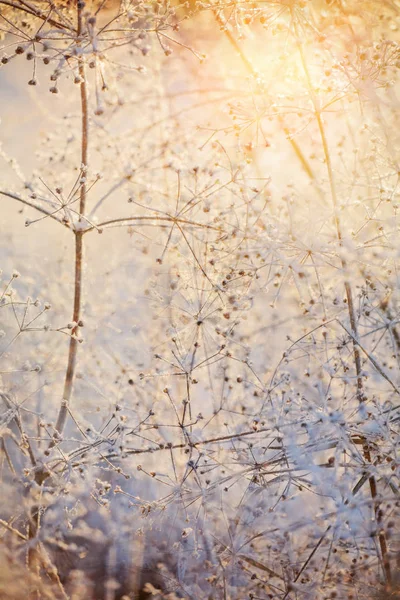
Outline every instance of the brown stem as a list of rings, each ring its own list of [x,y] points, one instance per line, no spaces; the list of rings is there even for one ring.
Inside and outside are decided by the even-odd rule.
[[[330,154],[321,113],[314,90],[300,38],[295,24],[297,44],[311,99],[321,139],[325,161],[327,168],[334,214],[334,221],[338,242],[341,249],[343,248],[343,238],[342,227],[339,214],[339,207]],[[349,317],[352,333],[353,354],[357,380],[356,395],[360,404],[364,403],[366,399],[363,386],[361,361],[360,350],[358,344],[358,328],[351,284],[347,278],[347,263],[341,251],[341,263],[345,278],[344,284]],[[388,583],[391,584],[391,573],[385,531],[381,529],[382,513],[377,497],[377,486],[375,476],[371,474],[369,481],[371,497],[374,501],[375,515],[379,530],[378,536],[384,572]],[[366,462],[371,465],[372,459],[370,446],[367,439],[362,435],[363,456]],[[292,14],[294,24],[296,16]]]
[[[72,393],[74,379],[76,368],[78,340],[76,337],[77,331],[77,326],[75,326],[71,333],[69,348],[67,367],[64,384],[63,397],[56,423],[55,428],[59,435],[63,431],[68,413],[69,404]],[[76,323],[80,320],[82,292],[82,274],[83,252],[83,237],[82,232],[78,231],[75,234],[75,279],[74,304],[72,320]]]
[[[220,232],[221,228],[216,227],[190,220],[177,217],[152,215],[153,216],[136,216],[124,217],[108,220],[97,224],[96,226],[92,226],[85,229],[84,234],[95,230],[101,233],[101,228],[121,224],[128,224],[136,221],[140,222],[144,222],[148,221],[151,226],[154,221],[158,221],[170,223],[178,223]]]
[[[71,332],[67,367],[64,384],[63,396],[56,423],[55,428],[59,436],[63,432],[68,414],[70,400],[72,395],[74,379],[76,370],[78,340],[77,338],[78,326],[81,316],[82,294],[83,256],[83,230],[77,228],[74,230],[75,238],[75,272],[74,295],[74,302],[72,319],[75,325]],[[79,73],[81,80],[80,88],[82,124],[81,143],[81,167],[82,175],[85,179],[87,174],[88,154],[89,124],[88,113],[88,93],[84,59],[80,56],[79,63]],[[80,191],[80,211],[79,221],[80,223],[85,214],[87,188],[86,183],[82,183]],[[77,6],[78,25],[77,30],[77,42],[81,41],[82,31],[82,19],[83,3],[78,1]],[[51,446],[54,446],[56,440],[52,440]]]

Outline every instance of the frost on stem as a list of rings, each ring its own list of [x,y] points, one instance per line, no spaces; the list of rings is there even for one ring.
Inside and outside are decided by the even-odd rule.
[[[398,93],[399,43],[393,4],[362,0],[353,6],[316,0],[232,5],[200,2],[176,6],[138,2],[0,2],[1,28],[5,33],[1,74],[34,98],[41,135],[32,140],[24,124],[23,139],[32,163],[23,162],[26,175],[7,157],[13,146],[5,133],[2,198],[7,225],[3,245],[4,277],[0,291],[1,333],[0,337],[2,481],[5,499],[0,516],[6,557],[23,574],[17,579],[39,596],[119,599],[146,591],[163,597],[232,599],[239,598],[368,598],[371,589],[394,593],[396,555],[399,549],[398,372],[400,364],[398,273]],[[19,111],[8,103],[10,113],[19,140]],[[48,93],[49,87],[62,91],[61,103]],[[31,301],[40,293],[52,306]],[[11,272],[15,264],[25,276],[17,279]],[[84,311],[85,344],[80,347]],[[26,81],[42,83],[27,90]]]

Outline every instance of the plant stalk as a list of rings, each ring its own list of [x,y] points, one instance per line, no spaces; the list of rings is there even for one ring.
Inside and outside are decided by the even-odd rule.
[[[343,232],[339,214],[339,205],[333,172],[331,159],[322,116],[313,86],[307,63],[296,26],[295,16],[292,12],[292,17],[295,24],[296,38],[302,65],[314,110],[315,115],[323,148],[323,152],[328,174],[337,240],[341,249],[343,248]],[[344,285],[352,334],[353,354],[357,380],[356,389],[356,396],[360,405],[366,401],[362,377],[361,357],[358,342],[358,327],[351,283],[348,279],[347,262],[341,251],[340,261],[345,276]],[[369,478],[370,493],[374,504],[374,509],[378,532],[378,536],[383,568],[387,582],[391,584],[391,572],[385,531],[381,528],[382,522],[382,513],[378,499],[378,495],[376,479],[373,474]],[[364,459],[368,464],[372,464],[372,459],[370,446],[365,436],[362,436],[362,446]]]
[[[74,228],[75,240],[75,267],[74,290],[74,302],[72,319],[75,325],[71,332],[67,367],[64,384],[63,396],[55,427],[58,436],[62,434],[68,414],[76,370],[78,346],[79,342],[77,338],[78,326],[81,317],[83,278],[83,259],[84,247],[82,230]],[[86,74],[84,59],[80,55],[79,64],[81,111],[81,171],[83,179],[86,180],[88,160],[89,126],[88,107],[88,94]],[[87,188],[85,180],[81,185],[80,194],[79,223],[85,215]],[[83,3],[77,2],[77,9],[78,24],[77,31],[77,40],[81,40],[83,29],[83,21],[82,17]],[[54,439],[51,444],[54,445]]]

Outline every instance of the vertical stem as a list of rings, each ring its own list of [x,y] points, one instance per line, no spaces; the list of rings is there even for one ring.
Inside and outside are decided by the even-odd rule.
[[[336,234],[340,248],[343,248],[343,238],[342,227],[339,214],[339,206],[332,166],[323,120],[310,75],[296,26],[295,15],[292,13],[295,30],[297,45],[300,54],[302,66],[307,83],[321,139],[325,161],[327,169],[334,215],[334,222],[336,230]],[[358,327],[351,284],[348,277],[346,260],[341,252],[341,264],[345,277],[344,286],[350,323],[353,334],[352,340],[354,361],[357,381],[356,395],[360,404],[364,403],[366,399],[364,392],[362,376],[361,357],[358,342]],[[388,583],[391,584],[391,573],[385,532],[381,528],[383,515],[380,507],[375,476],[371,475],[369,479],[370,492],[373,502],[376,521],[379,529],[378,536],[384,572]],[[371,450],[367,439],[363,436],[362,441],[363,455],[365,460],[368,464],[372,464]]]
[[[332,202],[334,210],[334,221],[336,229],[337,238],[342,249],[343,241],[342,227],[339,214],[339,207],[329,149],[327,141],[323,122],[320,110],[318,109],[305,59],[301,45],[300,50],[302,58],[303,67],[306,73],[309,88],[312,93],[312,99],[316,118],[323,147],[324,156],[327,167],[328,175],[330,186]],[[352,331],[354,333],[353,344],[353,353],[356,371],[357,383],[357,399],[361,404],[364,400],[361,361],[360,352],[356,340],[358,337],[358,328],[351,284],[347,278],[347,262],[342,253],[340,258],[343,271],[345,275],[345,279],[344,284],[348,308],[349,318]]]
[[[78,323],[81,317],[82,293],[83,259],[83,231],[75,228],[75,268],[74,291],[74,302],[72,320],[76,324],[71,333],[66,374],[64,384],[63,396],[56,423],[55,428],[58,434],[61,434],[65,426],[68,413],[69,404],[71,399],[76,368],[78,341],[76,337],[78,327]],[[80,87],[81,109],[81,167],[82,177],[86,179],[88,160],[89,125],[88,112],[88,93],[85,66],[83,57],[79,55],[79,73],[81,80]],[[82,12],[84,7],[84,3],[78,0],[77,5],[77,43],[81,40],[83,29]],[[85,214],[87,190],[86,182],[82,182],[80,190],[80,211],[79,222]]]
[[[86,173],[88,161],[88,142],[89,130],[88,107],[88,93],[84,59],[80,56],[79,61],[79,73],[81,81],[80,85],[81,107],[82,136],[81,141],[81,159],[83,173],[86,177]],[[85,213],[85,209],[87,189],[86,183],[83,183],[80,192],[80,220]],[[82,7],[83,3],[78,1],[78,39],[80,39],[82,34]]]

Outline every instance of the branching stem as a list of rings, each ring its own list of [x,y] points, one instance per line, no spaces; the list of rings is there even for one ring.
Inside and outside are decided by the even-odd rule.
[[[77,336],[78,330],[78,326],[81,316],[82,300],[83,266],[83,253],[84,249],[83,238],[83,231],[77,228],[74,230],[75,238],[75,270],[74,293],[74,302],[72,319],[75,325],[71,333],[66,374],[64,384],[63,396],[56,423],[55,428],[59,436],[63,432],[68,414],[68,409],[72,394],[77,362],[77,351],[79,342]],[[86,76],[84,58],[80,56],[79,63],[79,73],[81,80],[80,86],[81,108],[81,121],[82,125],[81,140],[81,170],[83,179],[86,180],[88,161],[89,127],[88,104],[88,93]],[[80,191],[80,196],[79,221],[81,221],[85,214],[87,191],[87,185],[83,181]],[[77,38],[79,42],[82,35],[82,3],[78,2],[77,7],[78,24],[77,31]],[[56,442],[53,440],[51,446]]]
[[[327,169],[334,215],[334,221],[337,239],[339,244],[341,265],[344,273],[344,285],[347,302],[347,306],[352,334],[353,353],[357,382],[356,393],[359,403],[363,404],[366,399],[363,385],[360,349],[358,342],[358,326],[351,284],[348,279],[347,262],[343,253],[343,232],[339,212],[339,203],[337,195],[330,153],[319,103],[314,89],[303,48],[297,28],[295,15],[292,13],[296,36],[297,44],[304,73],[320,135],[325,162]],[[391,584],[391,573],[385,532],[382,528],[382,513],[378,500],[376,477],[372,474],[369,478],[370,493],[374,503],[375,516],[379,532],[378,536],[383,568],[387,582]],[[363,456],[368,465],[372,463],[371,449],[367,439],[363,435],[362,440]]]

